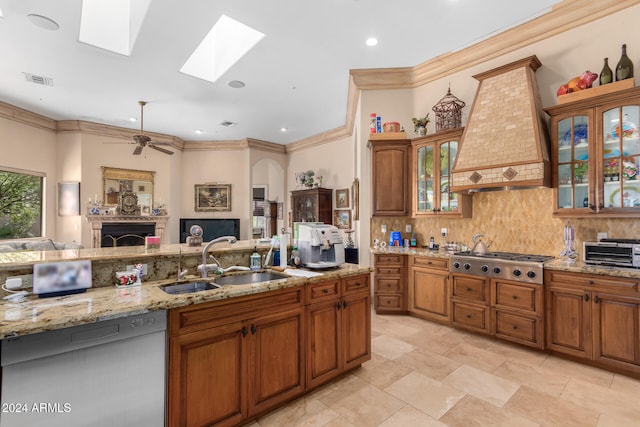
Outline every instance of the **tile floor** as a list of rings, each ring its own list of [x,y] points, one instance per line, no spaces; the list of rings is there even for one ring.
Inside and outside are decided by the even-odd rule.
[[[347,375],[251,423],[248,427],[325,426],[329,427],[356,426],[516,426],[611,427],[640,426],[640,381],[628,377],[572,362],[519,346],[486,338],[449,327],[407,316],[383,316],[372,314],[372,359]]]

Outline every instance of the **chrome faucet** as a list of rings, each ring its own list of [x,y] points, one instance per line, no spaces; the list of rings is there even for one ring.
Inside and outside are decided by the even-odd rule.
[[[202,278],[207,278],[208,271],[217,269],[219,267],[219,263],[208,265],[206,261],[207,254],[211,246],[215,244],[220,242],[227,241],[232,244],[236,243],[237,241],[236,237],[232,236],[223,236],[212,240],[206,244],[203,249],[202,256],[202,264],[198,266],[198,270],[201,271]]]

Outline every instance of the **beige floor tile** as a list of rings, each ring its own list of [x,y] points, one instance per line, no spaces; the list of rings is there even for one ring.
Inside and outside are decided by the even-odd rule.
[[[399,364],[409,368],[426,376],[440,381],[463,364],[444,356],[421,349],[417,349],[404,355],[395,361]]]
[[[590,408],[602,413],[618,415],[624,417],[637,420],[640,426],[640,396],[622,391],[613,390],[609,388],[596,385],[586,381],[572,379],[567,385],[560,398],[562,398]]]
[[[630,419],[621,415],[615,414],[600,414],[599,421],[598,419],[597,427],[638,427],[640,424],[640,420],[636,419]]]
[[[447,427],[447,425],[426,414],[423,412],[416,409],[409,405],[406,405],[379,425],[379,427],[405,427],[409,426],[424,427]]]
[[[570,377],[564,375],[557,370],[545,368],[541,366],[534,366],[516,361],[511,360],[507,360],[492,373],[497,376],[526,385],[537,390],[553,396],[560,396],[570,379]]]
[[[495,353],[503,357],[509,361],[515,361],[533,366],[539,366],[550,356],[546,353],[531,349],[527,347],[513,343],[511,343],[495,340],[491,344],[486,350]]]
[[[400,361],[402,358],[394,361],[378,355],[374,353],[372,360],[365,362],[360,368],[353,371],[353,374],[359,378],[378,388],[383,389],[409,373],[413,369],[408,365]]]
[[[598,413],[594,410],[582,406],[566,400],[549,395],[525,386],[521,386],[511,399],[505,404],[504,409],[544,426],[581,427],[595,426],[598,420]]]
[[[502,407],[513,395],[519,387],[518,383],[508,380],[467,365],[463,365],[445,378],[442,382],[499,407]]]
[[[332,404],[328,404],[329,399],[326,397],[319,398],[322,402],[326,404],[343,418],[355,426],[377,426],[405,405],[403,401],[398,399],[387,393],[371,385],[367,384],[366,386],[339,400],[331,400]]]
[[[500,366],[506,359],[502,356],[468,343],[466,342],[462,342],[444,354],[447,357],[467,365],[472,366],[487,372],[492,372]]]
[[[328,406],[360,390],[369,386],[369,384],[356,376],[352,374],[335,380],[328,384],[317,389],[309,395],[320,400]]]
[[[372,330],[380,334],[398,338],[404,338],[415,334],[420,332],[420,327],[418,327],[403,323],[395,321],[383,321],[372,324]]]
[[[372,351],[390,360],[395,360],[399,358],[403,355],[414,350],[414,346],[398,339],[385,335],[381,335],[371,339],[371,345]]]
[[[326,424],[324,427],[352,427],[355,425],[342,418],[343,417],[339,417],[335,419]]]
[[[465,395],[465,393],[451,386],[432,379],[416,372],[412,372],[385,389],[385,391],[429,415],[434,418],[438,419],[443,415]]]
[[[340,415],[331,409],[314,397],[303,397],[288,405],[268,414],[258,420],[261,427],[285,427],[289,426],[294,427],[322,427]]]
[[[628,393],[631,395],[635,394],[635,395],[640,397],[640,380],[619,374],[615,374],[611,386],[611,390],[623,391]]]
[[[478,348],[485,349],[490,347],[494,341],[487,336],[480,334],[475,333],[460,329],[450,328],[448,335],[455,337],[465,342]]]
[[[539,426],[539,424],[510,412],[497,407],[473,396],[467,395],[442,417],[439,420],[451,427],[480,427],[484,426],[499,427],[534,427]]]
[[[552,369],[570,377],[606,387],[610,387],[614,376],[614,373],[605,370],[564,359],[556,356],[549,356],[541,365],[541,366]]]
[[[459,337],[452,335],[448,335],[450,331],[445,327],[432,323],[428,323],[430,326],[424,330],[416,334],[403,338],[404,341],[415,346],[415,347],[430,351],[431,353],[444,354],[461,343],[461,341]],[[435,328],[432,331],[431,328]]]

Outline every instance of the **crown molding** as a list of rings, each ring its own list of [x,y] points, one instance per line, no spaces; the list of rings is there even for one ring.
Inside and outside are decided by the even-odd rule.
[[[56,121],[52,119],[24,109],[0,101],[0,117],[34,127],[51,132],[56,132]]]

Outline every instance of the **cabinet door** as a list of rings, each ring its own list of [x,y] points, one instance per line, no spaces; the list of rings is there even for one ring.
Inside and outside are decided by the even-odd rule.
[[[322,383],[339,374],[342,370],[340,353],[341,347],[341,326],[342,308],[340,298],[331,301],[309,305],[307,309],[307,388],[311,388]]]
[[[409,311],[421,317],[445,322],[449,322],[449,305],[448,273],[418,268],[411,268],[409,283]]]
[[[553,350],[584,358],[590,358],[592,353],[591,331],[590,322],[591,317],[590,310],[590,293],[582,290],[551,286],[547,290],[546,304],[547,316],[547,347]]]
[[[371,312],[370,295],[368,291],[342,297],[342,321],[343,365],[343,369],[347,370],[359,365],[371,358]]]
[[[640,298],[625,297],[594,292],[593,296],[594,354],[594,359],[612,365],[622,366],[628,368],[628,364],[640,365]]]
[[[408,170],[408,163],[409,145],[408,141],[373,141],[372,158],[372,216],[403,216],[408,214],[407,202]]]
[[[169,363],[168,410],[169,426],[236,425],[247,415],[246,385],[248,338],[243,332],[248,331],[240,321],[231,324],[170,338]]]
[[[258,318],[247,322],[252,340],[251,354],[249,366],[249,415],[260,413],[304,392],[304,342],[303,338],[304,316],[304,307]]]

